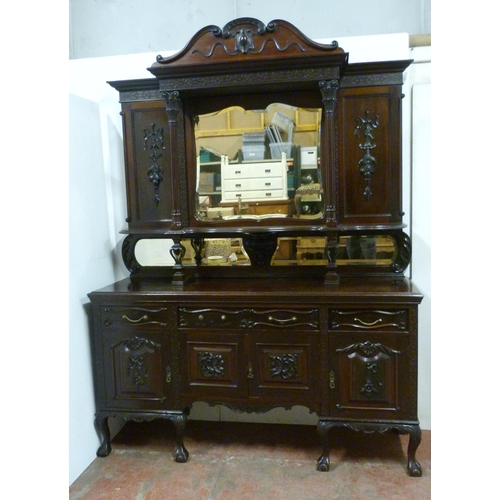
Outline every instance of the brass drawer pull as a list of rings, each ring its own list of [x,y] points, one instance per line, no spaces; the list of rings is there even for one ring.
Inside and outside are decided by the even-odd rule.
[[[282,324],[293,322],[297,321],[297,317],[295,316],[292,317],[287,319],[279,319],[272,316],[268,316],[268,321],[273,321]]]
[[[166,381],[169,385],[171,383],[172,379],[171,370],[170,366],[167,366],[166,371]]]
[[[132,323],[137,323],[144,320],[148,320],[148,315],[145,315],[135,320],[130,318],[125,314],[123,314],[122,317],[122,319],[124,319]]]
[[[380,318],[370,323],[368,322],[366,322],[358,318],[354,318],[354,321],[356,321],[360,323],[365,326],[373,326],[377,324],[382,322],[382,319]]]
[[[249,379],[253,379],[254,377],[252,365],[251,363],[248,363],[248,371],[247,378]]]

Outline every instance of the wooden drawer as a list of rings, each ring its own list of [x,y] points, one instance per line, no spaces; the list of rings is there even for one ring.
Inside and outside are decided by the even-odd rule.
[[[201,328],[206,329],[252,329],[257,328],[315,330],[319,329],[319,309],[300,309],[296,310],[282,309],[246,309],[226,308],[222,309],[214,308],[179,308],[178,314],[179,328],[197,329]]]
[[[122,326],[126,325],[130,327],[166,327],[169,321],[169,314],[167,308],[148,306],[129,307],[109,306],[102,306],[101,310],[102,326],[108,328],[114,326]]]
[[[262,190],[246,191],[241,190],[237,191],[224,191],[224,201],[237,201],[240,196],[243,202],[247,201],[264,200],[271,200],[275,199],[278,200],[285,199],[284,189],[270,189],[266,190]]]
[[[283,187],[283,181],[282,177],[272,177],[263,179],[262,178],[242,179],[232,179],[224,181],[224,187],[225,191],[239,191],[243,192],[251,190],[263,190],[261,191],[276,189],[281,190]]]
[[[283,175],[283,166],[282,162],[270,162],[268,163],[242,164],[226,165],[223,166],[223,176],[224,180],[231,179],[266,178],[271,177],[279,177]]]
[[[331,330],[354,331],[368,331],[372,330],[383,331],[393,331],[408,332],[409,328],[408,309],[329,309],[329,327]]]

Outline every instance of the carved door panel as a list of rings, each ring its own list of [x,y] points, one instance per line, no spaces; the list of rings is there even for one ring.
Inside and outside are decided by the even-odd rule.
[[[104,306],[100,308],[101,340],[98,344],[102,349],[104,388],[103,402],[107,408],[118,408],[150,410],[172,408],[174,399],[172,364],[173,355],[170,335],[168,331],[169,325],[169,312],[167,308],[150,305],[141,305],[136,307]]]
[[[410,363],[411,335],[407,333],[372,332],[368,333],[339,332],[330,335],[330,369],[329,373],[330,391],[330,415],[335,417],[362,419],[366,418],[389,419],[409,418],[416,417],[414,400],[416,371],[412,373],[412,367]]]
[[[113,330],[103,333],[103,356],[105,379],[105,401],[108,408],[144,409],[152,410],[172,407],[172,374],[170,362],[170,356],[171,350],[169,337],[161,332],[152,330],[139,332],[135,329],[123,329],[119,331]]]
[[[246,353],[244,335],[229,333],[216,333],[196,332],[182,332],[181,337],[181,365],[182,394],[188,396],[193,396],[192,401],[196,400],[196,395],[204,400],[217,399],[221,401],[225,398],[243,398],[247,396],[245,364]]]
[[[401,99],[400,86],[380,86],[376,87],[347,88],[339,91],[338,101],[339,141],[339,221],[344,224],[396,223],[402,221],[401,206]]]
[[[149,101],[143,102],[123,103],[123,110],[126,175],[129,229],[161,227],[172,220],[172,191],[170,155],[168,149],[170,140],[169,135],[168,119],[164,101]]]
[[[272,331],[272,332],[252,333],[249,337],[249,359],[247,369],[250,397],[265,398],[283,403],[294,404],[306,404],[316,411],[319,398],[319,359],[318,334],[302,333],[284,333]]]

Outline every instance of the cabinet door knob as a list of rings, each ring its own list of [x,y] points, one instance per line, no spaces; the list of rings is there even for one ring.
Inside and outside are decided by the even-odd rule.
[[[247,376],[249,379],[253,379],[254,377],[252,365],[250,362],[248,365],[248,372]]]
[[[169,385],[171,383],[172,379],[171,370],[170,366],[167,366],[166,371],[166,381]]]

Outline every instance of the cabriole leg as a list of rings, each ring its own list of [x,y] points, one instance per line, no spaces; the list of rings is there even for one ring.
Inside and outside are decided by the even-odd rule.
[[[422,477],[422,471],[421,466],[416,459],[416,451],[421,441],[421,430],[419,425],[409,425],[404,427],[409,436],[408,453],[407,451],[408,458],[408,462],[407,466],[408,474],[413,477]]]
[[[105,457],[109,455],[111,451],[110,438],[110,433],[108,421],[108,416],[97,413],[95,419],[95,427],[101,441],[101,444],[98,449],[96,453],[98,457]]]
[[[319,458],[317,462],[317,470],[324,472],[329,471],[330,466],[329,459],[329,453],[330,449],[329,442],[329,438],[328,434],[330,429],[334,424],[333,422],[325,420],[319,420],[317,427],[318,434],[322,447],[322,454]]]
[[[187,422],[187,417],[185,413],[180,414],[173,414],[168,417],[173,423],[175,427],[176,433],[176,440],[175,461],[179,463],[184,463],[188,461],[189,453],[185,447],[183,442],[185,429]]]

